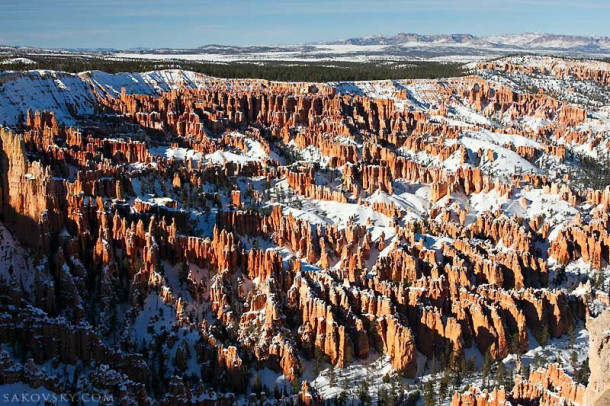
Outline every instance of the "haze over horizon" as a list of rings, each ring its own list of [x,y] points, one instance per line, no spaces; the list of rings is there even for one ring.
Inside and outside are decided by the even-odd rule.
[[[7,45],[61,48],[192,48],[208,44],[237,45],[271,45],[305,43],[408,32],[423,34],[446,34],[465,33],[480,36],[534,32],[571,35],[608,36],[607,21],[610,16],[610,4],[600,0],[567,1],[499,0],[466,0],[462,1],[444,0],[423,1],[419,0],[384,0],[376,2],[339,0],[330,4],[322,0],[288,0],[280,3],[269,0],[250,1],[242,0],[221,4],[203,0],[134,0],[127,4],[119,0],[102,2],[91,0],[58,0],[53,2],[33,0],[26,4],[17,0],[7,0],[0,4],[0,13],[5,17],[0,30],[0,44]]]

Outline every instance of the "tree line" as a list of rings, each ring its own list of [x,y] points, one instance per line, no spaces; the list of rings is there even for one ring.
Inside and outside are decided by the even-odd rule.
[[[449,77],[464,76],[467,72],[460,63],[423,61],[395,62],[390,61],[368,62],[293,62],[271,61],[260,63],[243,62],[221,63],[193,61],[159,61],[139,59],[126,59],[116,60],[99,57],[71,55],[27,55],[27,58],[32,60],[37,64],[7,63],[1,65],[2,70],[15,70],[44,69],[62,71],[73,73],[95,70],[101,70],[109,73],[130,72],[142,72],[167,69],[182,69],[222,78],[254,78],[278,81],[307,81],[314,82],[407,79],[431,79]]]

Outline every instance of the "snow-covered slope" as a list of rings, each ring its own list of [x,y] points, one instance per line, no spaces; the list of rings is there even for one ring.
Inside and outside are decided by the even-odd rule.
[[[78,76],[73,74],[51,71],[29,71],[27,72],[0,72],[0,116],[3,124],[14,125],[20,121],[20,116],[24,116],[28,109],[41,111],[50,110],[54,111],[58,120],[67,124],[74,124],[73,114],[92,114],[96,99],[87,82]]]
[[[12,126],[22,121],[28,109],[34,111],[53,111],[59,121],[67,125],[76,124],[75,116],[93,114],[97,101],[94,91],[114,97],[118,96],[123,86],[128,93],[153,94],[182,87],[194,88],[203,83],[204,76],[193,72],[181,70],[168,70],[139,73],[123,73],[111,74],[99,71],[87,72],[73,74],[62,72],[39,70],[33,70],[25,72],[8,71],[0,73],[0,124]]]
[[[9,230],[0,222],[0,284],[7,284],[26,293],[31,293],[35,276],[32,268],[30,259],[28,254],[13,237]]]
[[[106,92],[113,96],[117,96],[121,92],[121,88],[125,88],[127,93],[148,94],[153,94],[178,88],[195,88],[203,83],[204,76],[193,71],[177,70],[167,70],[138,73],[133,72],[112,74],[100,71],[85,72],[78,75],[81,79],[91,84],[96,90]]]

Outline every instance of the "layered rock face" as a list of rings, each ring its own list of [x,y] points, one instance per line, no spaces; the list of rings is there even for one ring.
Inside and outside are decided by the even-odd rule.
[[[158,87],[149,92],[112,89],[99,81],[91,83],[100,115],[85,118],[79,127],[66,127],[54,112],[28,112],[18,128],[0,131],[1,220],[11,238],[0,233],[0,253],[20,252],[23,271],[10,264],[0,266],[0,376],[4,382],[40,385],[56,393],[76,385],[108,391],[126,403],[227,405],[239,402],[317,405],[341,388],[330,388],[328,373],[349,374],[357,364],[383,363],[386,379],[376,372],[379,386],[388,390],[388,380],[416,385],[416,380],[444,369],[457,373],[476,353],[492,362],[520,356],[538,343],[561,342],[587,321],[596,332],[604,322],[595,310],[609,305],[602,270],[610,260],[610,188],[572,184],[567,169],[587,171],[575,157],[585,144],[605,148],[597,132],[599,112],[541,92],[521,91],[484,78],[499,67],[484,65],[480,75],[439,81],[394,81],[359,84],[313,84],[200,78],[199,86]],[[557,365],[548,365],[516,380],[514,387],[487,391],[476,387],[452,397],[453,404],[553,404],[586,402],[585,390]],[[600,350],[598,358],[591,356],[591,397],[601,392],[604,340],[592,335],[591,348]],[[82,380],[59,376],[57,365],[81,368]],[[407,401],[408,392],[396,383],[396,402]],[[530,71],[503,67],[510,74]],[[600,77],[582,72],[583,80]]]
[[[54,180],[49,169],[44,167],[40,162],[28,162],[23,137],[4,129],[0,129],[0,138],[2,154],[1,158],[2,180],[2,213],[8,225],[18,233],[19,239],[32,248],[37,248],[50,243],[45,237],[47,233],[60,230],[63,222],[58,201],[58,197],[62,192],[60,183]]]
[[[482,391],[475,387],[463,394],[455,393],[451,401],[452,406],[481,404],[486,405],[530,404],[549,405],[583,405],[585,390],[584,386],[573,382],[571,378],[557,364],[549,364],[548,368],[540,368],[531,372],[527,379],[517,374],[514,386],[509,393],[504,387],[494,390],[490,393],[486,390]]]
[[[610,368],[610,332],[608,328],[610,325],[610,311],[606,310],[599,317],[588,319],[587,326],[590,335],[589,354],[589,365],[591,372],[586,390],[584,396],[584,406],[603,404],[604,399],[608,399],[610,388],[610,379],[608,375]]]

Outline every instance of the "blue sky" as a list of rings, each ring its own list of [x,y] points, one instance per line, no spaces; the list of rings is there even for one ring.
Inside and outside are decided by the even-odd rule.
[[[610,36],[610,0],[409,0],[274,0],[27,0],[0,0],[0,44],[48,47],[99,47],[128,48],[141,46],[148,47],[181,47],[188,48],[212,43],[230,45],[293,44],[381,34],[391,35],[400,32],[408,32],[428,34],[468,33],[479,35],[532,32],[605,36]]]

